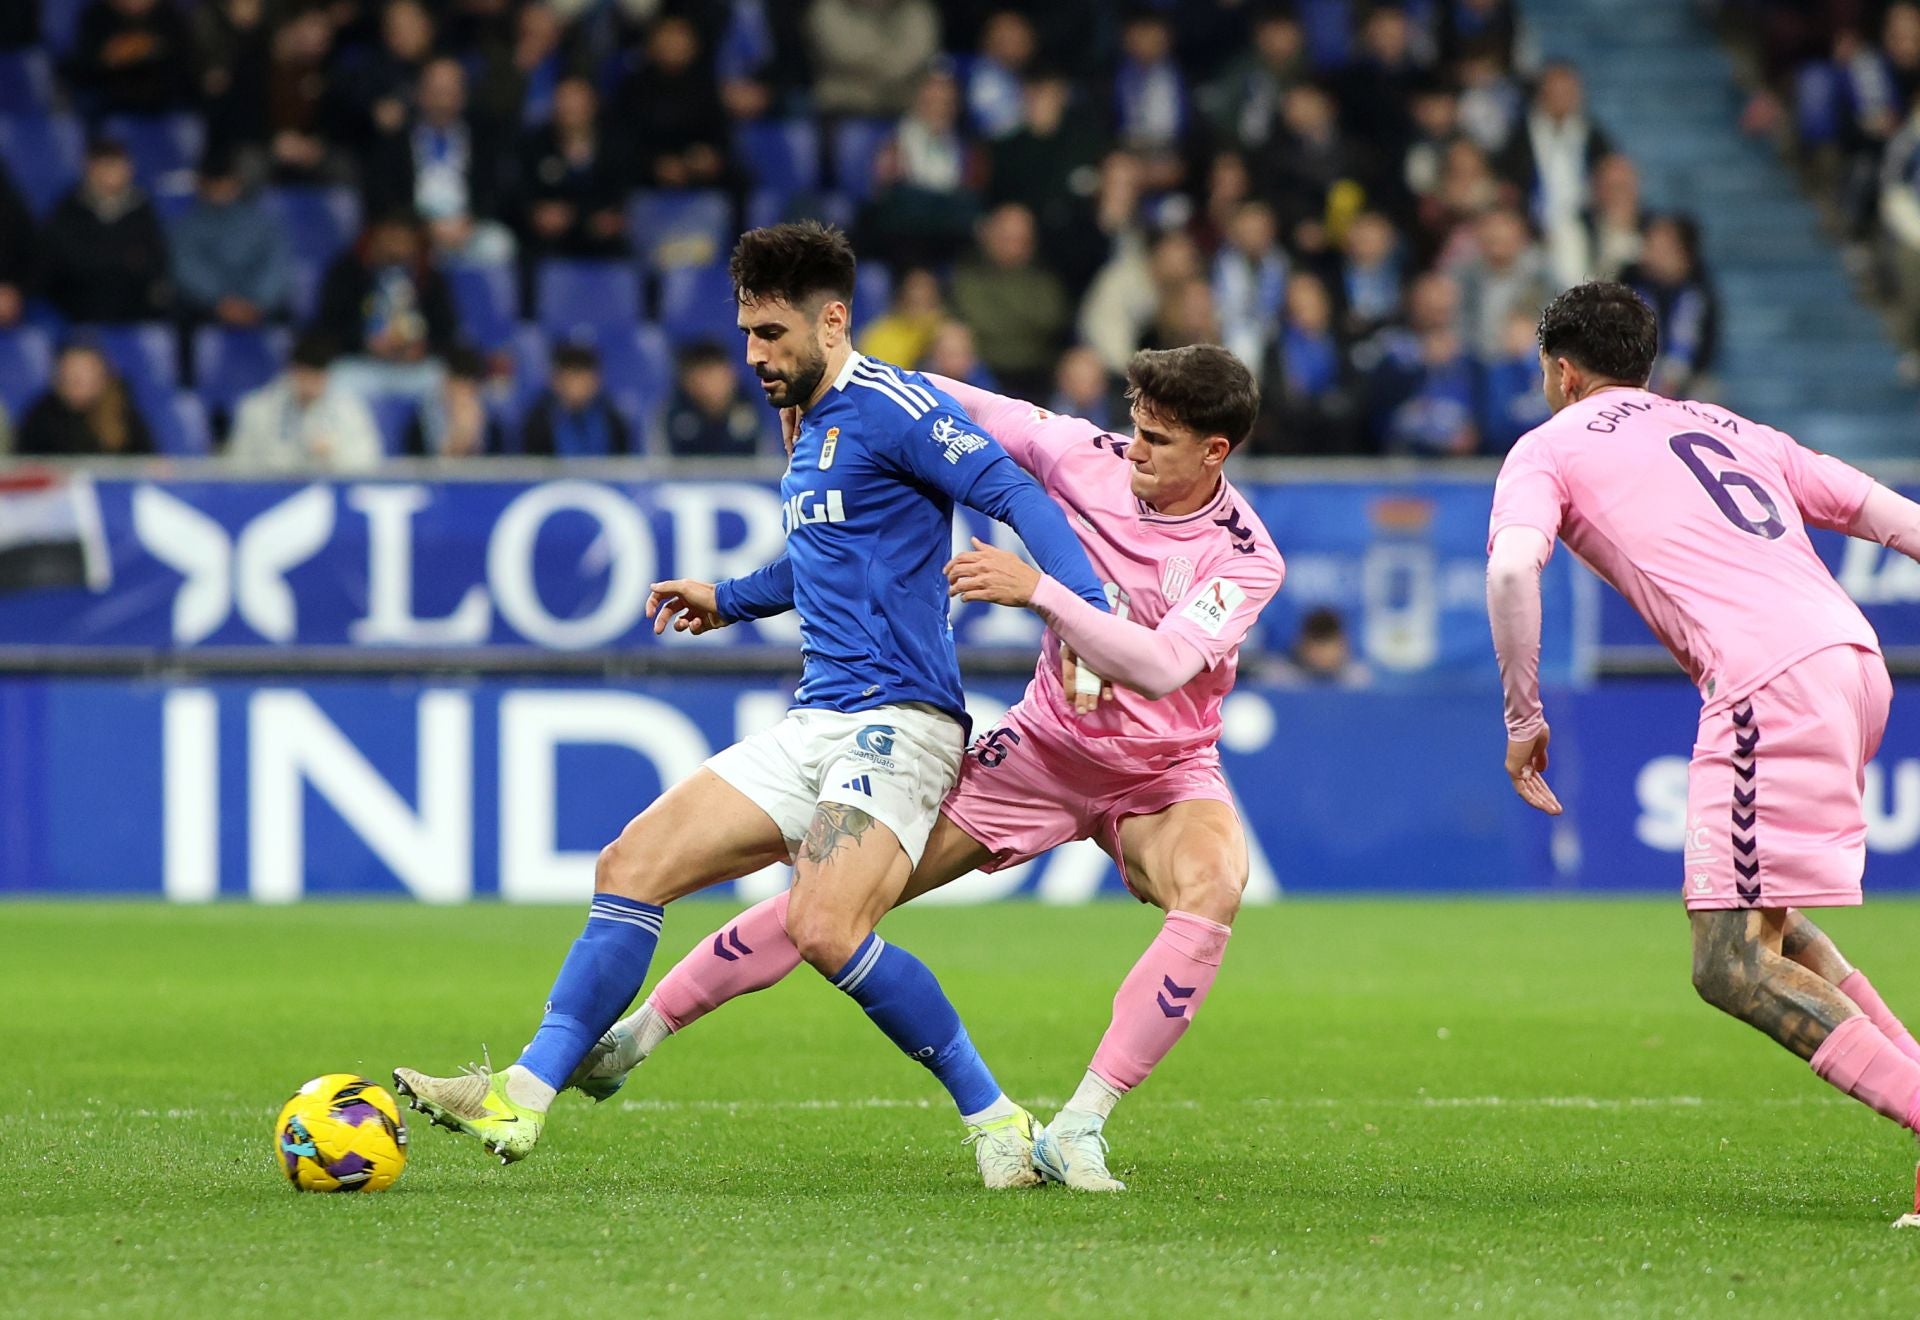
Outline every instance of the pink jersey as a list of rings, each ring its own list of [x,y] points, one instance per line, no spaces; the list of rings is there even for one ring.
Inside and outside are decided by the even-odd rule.
[[[1846,530],[1874,485],[1873,479],[1840,461],[1802,447],[1788,436],[1713,405],[1662,398],[1644,390],[1607,389],[1571,405],[1521,439],[1502,467],[1496,488],[1489,541],[1506,527],[1530,527],[1565,541],[1569,549],[1628,600],[1687,671],[1709,706],[1741,699],[1807,655],[1843,643],[1878,650],[1874,630],[1813,550],[1805,526]]]
[[[1157,701],[1116,685],[1113,698],[1088,715],[1075,715],[1061,684],[1058,637],[1049,630],[1024,704],[1037,717],[1045,717],[1060,736],[1081,741],[1095,759],[1155,769],[1199,757],[1217,757],[1221,703],[1235,681],[1239,645],[1283,581],[1284,564],[1263,524],[1226,480],[1205,508],[1178,518],[1161,517],[1132,495],[1126,439],[1108,434],[1086,420],[1054,414],[1018,401],[964,389],[954,392],[969,411],[1067,512],[1098,576],[1105,582],[1114,610],[1142,626],[1176,634],[1202,654],[1207,667],[1177,691]]]

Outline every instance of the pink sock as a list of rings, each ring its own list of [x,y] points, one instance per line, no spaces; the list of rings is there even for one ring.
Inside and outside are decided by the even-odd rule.
[[[677,1032],[728,1000],[774,985],[797,967],[801,956],[785,930],[790,891],[785,891],[752,907],[688,953],[657,984],[648,999],[670,1028]]]
[[[1227,926],[1184,912],[1169,911],[1161,930],[1123,982],[1115,998],[1113,1019],[1093,1058],[1090,1070],[1118,1090],[1125,1092],[1142,1082],[1184,1033],[1212,987],[1230,932]]]
[[[1868,1017],[1863,1015],[1847,1019],[1831,1032],[1809,1062],[1814,1072],[1829,1084],[1910,1129],[1920,1131],[1920,1063],[1905,1056]]]
[[[1852,1000],[1896,1047],[1906,1056],[1920,1062],[1920,1043],[1884,1002],[1863,973],[1855,970],[1839,984],[1838,988]]]

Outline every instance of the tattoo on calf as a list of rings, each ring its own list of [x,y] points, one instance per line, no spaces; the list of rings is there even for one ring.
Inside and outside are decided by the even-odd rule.
[[[1834,1027],[1858,1011],[1843,995],[1817,974],[1770,948],[1764,937],[1764,912],[1729,910],[1695,914],[1694,982],[1704,1000],[1753,1026],[1803,1059],[1810,1058]]]
[[[817,865],[824,865],[832,859],[843,844],[857,842],[875,823],[874,818],[860,809],[840,803],[823,802],[818,804],[800,850],[801,858]]]

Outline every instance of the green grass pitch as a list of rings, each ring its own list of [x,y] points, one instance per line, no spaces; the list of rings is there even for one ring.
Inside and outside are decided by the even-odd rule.
[[[396,1062],[449,1071],[488,1043],[502,1067],[529,1034],[553,969],[582,918],[577,910],[316,903],[292,908],[0,904],[0,1314],[526,1316],[1420,1316],[1920,1315],[1920,1234],[1888,1228],[1909,1202],[1915,1145],[1752,1031],[1699,1004],[1688,987],[1685,918],[1672,902],[1294,902],[1245,914],[1212,997],[1184,1043],[1109,1124],[1115,1169],[1134,1189],[1119,1197],[983,1192],[944,1096],[811,972],[728,1008],[663,1047],[614,1103],[563,1097],[537,1154],[504,1170],[465,1140],[416,1121],[410,1168],[389,1194],[325,1197],[292,1193],[272,1162],[270,1121],[286,1094],[313,1073],[350,1069],[383,1081]],[[1007,1089],[1040,1110],[1072,1089],[1106,1020],[1114,987],[1153,931],[1157,913],[1114,903],[1076,911],[1024,906],[906,911],[887,930],[937,969]],[[1920,1019],[1920,903],[1878,902],[1827,924],[1894,1005]],[[660,970],[728,911],[697,903],[670,912]]]

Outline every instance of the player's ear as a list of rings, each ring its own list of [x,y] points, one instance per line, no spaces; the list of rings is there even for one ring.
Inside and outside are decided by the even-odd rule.
[[[822,347],[832,348],[846,338],[850,322],[850,309],[846,303],[837,299],[828,299],[822,307],[819,320]]]

